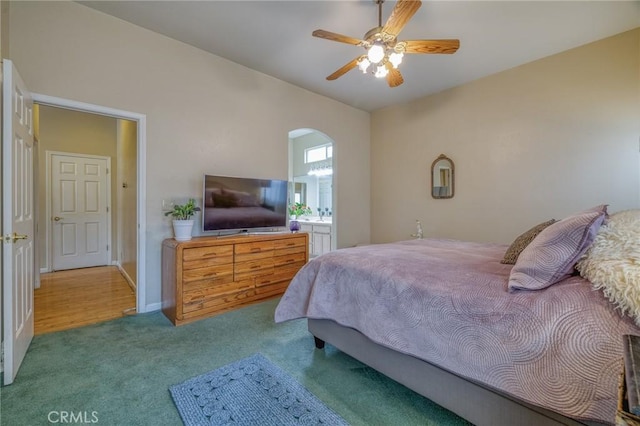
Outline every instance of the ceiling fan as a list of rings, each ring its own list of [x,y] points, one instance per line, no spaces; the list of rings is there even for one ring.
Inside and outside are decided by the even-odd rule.
[[[359,39],[319,29],[312,32],[313,36],[325,39],[364,47],[367,53],[357,57],[327,77],[327,80],[335,80],[357,66],[364,73],[371,71],[378,78],[386,77],[389,87],[395,87],[401,85],[404,81],[398,67],[405,53],[448,54],[455,53],[459,47],[459,40],[455,39],[441,40],[412,40],[398,41],[396,37],[421,6],[421,0],[398,0],[392,12],[384,26],[382,26],[382,4],[385,0],[373,0],[378,6],[378,25],[367,32],[362,39]]]

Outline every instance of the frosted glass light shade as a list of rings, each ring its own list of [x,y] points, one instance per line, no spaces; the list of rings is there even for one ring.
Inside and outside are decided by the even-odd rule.
[[[403,53],[401,53],[393,52],[389,57],[389,61],[392,65],[394,68],[398,68],[398,67],[402,61],[403,55]]]
[[[379,65],[374,75],[375,77],[379,78],[383,78],[387,76],[388,72],[387,68],[383,65]]]
[[[372,63],[376,64],[380,62],[384,58],[385,54],[384,46],[381,42],[377,41],[369,48],[367,54],[368,60]]]
[[[364,73],[366,73],[370,64],[370,61],[365,57],[364,57],[358,62],[358,66],[360,70]]]

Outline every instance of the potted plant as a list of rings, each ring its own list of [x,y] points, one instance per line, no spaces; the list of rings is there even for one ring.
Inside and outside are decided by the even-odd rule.
[[[295,232],[299,231],[300,227],[300,223],[296,219],[304,215],[311,213],[311,208],[304,204],[299,202],[289,205],[289,213],[290,217],[289,226],[291,232]]]
[[[174,237],[176,241],[189,241],[192,237],[193,221],[192,217],[196,211],[200,211],[200,208],[195,205],[195,199],[191,198],[186,204],[180,205],[174,205],[173,210],[166,212],[165,216],[173,216],[173,222]]]
[[[289,214],[292,219],[295,219],[307,214],[311,214],[312,211],[311,208],[306,205],[302,203],[294,203],[289,206]]]

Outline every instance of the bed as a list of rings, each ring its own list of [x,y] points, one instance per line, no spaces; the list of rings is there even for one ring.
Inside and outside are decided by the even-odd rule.
[[[313,259],[299,271],[279,303],[275,315],[276,322],[307,318],[309,329],[320,348],[327,342],[477,425],[613,424],[616,411],[618,379],[622,366],[622,334],[640,334],[638,326],[585,279],[576,274],[567,273],[551,285],[537,289],[517,289],[517,265],[501,263],[508,246],[438,239],[425,239],[341,249]],[[590,222],[584,231],[591,234],[588,239],[572,234],[583,245],[589,246],[604,219],[603,214],[599,223]],[[550,236],[543,231],[536,239]],[[555,230],[568,231],[555,224]]]

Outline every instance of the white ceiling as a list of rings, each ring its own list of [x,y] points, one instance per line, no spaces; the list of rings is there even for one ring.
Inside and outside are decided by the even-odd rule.
[[[377,25],[377,7],[373,0],[331,1],[298,0],[294,1],[87,1],[82,4],[194,46],[266,74],[367,111],[409,101],[500,71],[640,26],[640,1],[423,1],[422,6],[401,32],[398,40],[458,38],[462,46],[454,55],[406,55],[400,69],[404,77],[404,84],[396,88],[389,88],[385,80],[362,74],[356,68],[335,81],[326,81],[327,76],[364,52],[361,47],[311,37],[312,30],[322,29],[358,38]],[[383,24],[396,2],[388,0],[383,5]]]

